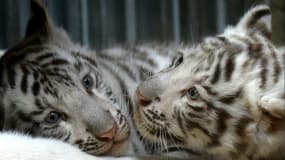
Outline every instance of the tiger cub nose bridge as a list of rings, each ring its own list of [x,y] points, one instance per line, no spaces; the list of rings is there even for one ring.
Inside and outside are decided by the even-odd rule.
[[[145,97],[140,93],[139,89],[137,89],[135,94],[137,102],[139,105],[140,106],[145,106],[149,105],[152,101],[151,99]]]

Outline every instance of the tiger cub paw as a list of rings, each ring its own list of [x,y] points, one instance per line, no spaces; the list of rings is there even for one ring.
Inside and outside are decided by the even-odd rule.
[[[268,114],[278,119],[284,119],[284,100],[269,96],[261,96],[259,100],[258,105],[263,113]]]

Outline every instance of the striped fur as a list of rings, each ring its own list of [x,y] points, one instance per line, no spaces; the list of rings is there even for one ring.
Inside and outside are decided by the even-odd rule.
[[[32,0],[31,5],[32,13],[26,31],[26,35],[24,39],[16,45],[6,51],[0,60],[0,128],[5,131],[11,130],[28,134],[32,136],[41,137],[55,138],[78,147],[83,151],[95,155],[124,155],[130,152],[129,148],[132,148],[131,141],[136,136],[130,137],[131,122],[130,116],[133,112],[133,94],[138,83],[168,65],[173,58],[178,52],[175,48],[164,46],[148,45],[133,47],[116,47],[95,52],[93,52],[72,42],[64,31],[54,26],[47,16],[44,8],[39,2]],[[142,150],[139,142],[134,142],[136,149]]]
[[[172,147],[180,149],[189,149],[212,155],[220,159],[250,160],[267,159],[282,159],[284,150],[284,49],[278,49],[271,43],[270,38],[271,29],[270,24],[270,9],[266,6],[261,5],[253,8],[245,15],[235,27],[228,27],[222,35],[207,38],[201,43],[189,50],[184,51],[184,60],[175,67],[168,68],[143,82],[137,87],[136,98],[137,110],[134,115],[134,120],[139,133],[143,138],[153,143],[161,143],[162,148]]]

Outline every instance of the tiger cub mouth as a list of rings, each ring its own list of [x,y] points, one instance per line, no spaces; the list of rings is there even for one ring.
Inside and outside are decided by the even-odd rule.
[[[110,146],[102,155],[106,155],[119,156],[126,155],[128,150],[130,140],[130,127],[125,116],[118,110],[114,111],[110,111],[110,112],[113,117],[115,121],[115,122],[111,130],[112,131],[107,134],[114,134],[109,136],[113,137],[110,141],[111,145]]]

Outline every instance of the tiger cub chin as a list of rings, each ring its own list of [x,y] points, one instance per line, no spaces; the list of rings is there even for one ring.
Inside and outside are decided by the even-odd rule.
[[[179,59],[174,65],[153,76],[139,85],[135,95],[137,107],[134,118],[137,129],[142,138],[153,143],[159,143],[163,145],[194,150],[200,152],[209,154],[221,159],[255,160],[260,159],[284,159],[284,50],[274,46],[270,40],[271,28],[270,22],[271,16],[268,6],[260,5],[248,11],[236,26],[227,28],[223,34],[205,39],[198,45],[184,52],[184,56]]]

